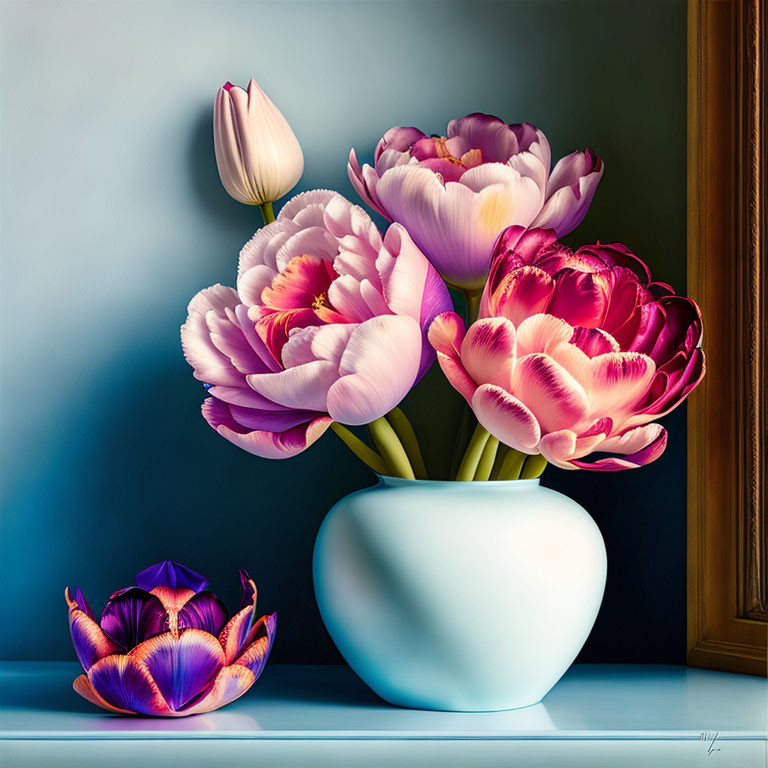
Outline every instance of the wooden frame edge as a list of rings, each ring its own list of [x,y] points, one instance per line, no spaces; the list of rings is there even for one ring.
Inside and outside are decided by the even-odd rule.
[[[688,294],[701,305],[705,321],[704,345],[710,372],[688,405],[688,659],[690,665],[768,676],[768,613],[766,609],[766,537],[768,530],[766,503],[766,412],[768,408],[765,343],[768,296],[766,283],[765,202],[766,167],[765,148],[766,25],[761,0],[688,0]]]

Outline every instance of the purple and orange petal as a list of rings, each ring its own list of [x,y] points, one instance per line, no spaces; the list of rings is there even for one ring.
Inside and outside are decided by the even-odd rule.
[[[139,714],[159,716],[172,714],[169,707],[145,666],[137,659],[129,655],[110,655],[97,662],[88,672],[88,679],[96,693],[114,708]]]
[[[65,597],[69,605],[69,620],[72,639],[76,654],[83,667],[86,671],[101,658],[119,651],[119,647],[104,633],[97,623],[80,608],[75,600],[70,600],[68,588],[65,592]]]
[[[199,629],[185,629],[176,638],[169,632],[146,641],[132,650],[129,655],[146,669],[171,710],[175,711],[180,709],[191,700],[212,686],[215,679],[225,662],[224,653],[216,637]]]
[[[178,613],[178,629],[196,628],[217,636],[227,622],[229,617],[228,612],[222,601],[209,591],[205,590],[194,595],[186,602]]]

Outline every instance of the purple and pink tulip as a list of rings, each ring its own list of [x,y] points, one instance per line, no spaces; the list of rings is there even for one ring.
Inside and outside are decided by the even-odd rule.
[[[508,124],[496,117],[477,113],[449,122],[445,137],[432,137],[413,127],[396,127],[389,130],[379,142],[374,155],[374,166],[360,164],[353,148],[349,154],[348,175],[359,196],[389,220],[403,224],[417,244],[450,285],[470,291],[481,291],[489,271],[493,245],[506,226],[548,227],[561,236],[572,231],[585,216],[605,167],[589,149],[561,158],[550,174],[551,154],[545,134],[530,123]]]
[[[75,680],[73,686],[80,695],[98,706],[115,713],[179,717],[212,711],[230,703],[248,690],[263,672],[275,636],[276,613],[256,618],[256,586],[245,571],[239,571],[244,591],[241,609],[231,619],[225,605],[206,587],[208,582],[203,576],[178,563],[164,561],[146,569],[136,576],[136,586],[117,591],[110,597],[98,623],[79,587],[73,597],[65,590],[72,637],[76,653],[86,673]]]

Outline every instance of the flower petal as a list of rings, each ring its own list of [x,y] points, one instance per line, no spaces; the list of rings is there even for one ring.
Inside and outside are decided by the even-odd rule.
[[[69,622],[72,639],[76,654],[81,664],[86,671],[98,660],[108,655],[118,652],[119,648],[102,630],[94,620],[77,607],[77,603],[70,600],[68,589],[65,589],[65,598],[69,605]]]
[[[214,711],[237,699],[249,690],[257,678],[250,669],[244,666],[236,664],[224,668],[220,671],[208,693],[196,703],[192,702],[179,710],[186,715],[191,715]]]
[[[524,403],[502,388],[491,384],[484,384],[478,388],[472,399],[471,404],[480,424],[501,442],[515,449],[528,453],[534,453],[541,436],[540,426],[532,412]]]
[[[492,179],[482,191],[473,191],[462,182],[449,182],[444,185],[436,174],[429,169],[415,165],[402,165],[385,172],[377,185],[377,193],[392,219],[404,225],[416,244],[449,282],[469,288],[482,289],[489,270],[494,243],[503,229],[513,224],[528,225],[539,208],[540,191],[534,181],[506,167],[504,184]],[[481,181],[479,167],[465,173],[472,175],[477,186]],[[492,172],[483,170],[485,177]]]
[[[137,587],[133,587],[113,593],[108,601],[101,618],[101,627],[108,636],[123,649],[127,651],[135,645],[168,629],[168,620],[166,610],[159,598]]]
[[[194,369],[195,378],[203,382],[228,386],[242,386],[242,374],[236,369],[231,360],[217,348],[211,338],[211,332],[206,318],[209,312],[224,318],[226,308],[234,309],[240,302],[237,293],[231,288],[217,284],[198,293],[189,304],[187,319],[181,329],[181,340],[185,358]]]
[[[150,639],[130,651],[129,657],[141,662],[149,672],[157,687],[170,708],[175,711],[180,709],[189,701],[211,685],[225,663],[224,653],[216,637],[204,631],[192,628],[183,630],[176,639],[169,632]]]
[[[593,463],[576,460],[570,462],[575,468],[602,471],[617,471],[638,468],[654,461],[662,455],[666,447],[667,441],[667,431],[659,425],[654,424],[636,428],[626,433],[617,439],[605,442],[601,447],[616,453],[622,454],[642,443],[648,443],[639,449],[620,458],[612,457],[600,459]]]
[[[222,601],[209,591],[204,591],[196,594],[187,601],[178,613],[178,629],[196,628],[217,636],[228,620],[229,613]]]
[[[226,404],[214,398],[207,398],[202,405],[203,414],[207,421],[220,435],[247,452],[264,458],[277,459],[289,458],[300,453],[321,437],[332,422],[331,418],[324,416],[318,416],[307,422],[282,432],[248,430],[234,420]]]
[[[110,704],[96,692],[86,675],[79,675],[73,682],[73,689],[84,698],[97,706],[117,714],[133,714],[131,711],[115,707]]]
[[[278,373],[254,374],[247,377],[248,384],[258,393],[285,407],[323,412],[327,410],[326,403],[330,387],[339,379],[339,371],[337,365],[332,362],[323,360],[317,360],[287,369]]]
[[[359,325],[352,334],[339,366],[340,378],[329,388],[327,400],[329,416],[342,424],[357,425],[366,424],[385,414],[400,402],[412,387],[418,373],[421,357],[422,335],[419,325],[413,318],[403,315],[386,315],[373,318]]]
[[[135,576],[136,586],[148,592],[159,586],[164,586],[176,589],[187,589],[197,592],[203,591],[208,584],[208,580],[200,574],[184,565],[173,561],[166,560],[148,567]]]
[[[461,361],[468,374],[479,384],[494,384],[508,391],[511,385],[516,353],[516,334],[514,325],[503,316],[478,320],[470,326],[462,342],[461,349]]]
[[[512,391],[534,414],[544,433],[572,427],[580,422],[589,412],[590,402],[583,388],[569,372],[546,354],[534,353],[521,359],[516,367]]]
[[[545,272],[537,267],[529,266],[523,266],[508,273],[501,281],[498,287],[490,299],[490,308],[494,314],[500,314],[507,318],[516,326],[528,317],[546,311],[555,289],[555,281]]]
[[[252,671],[257,680],[263,670],[275,639],[277,615],[273,613],[262,617],[253,626],[246,641],[248,645],[234,663],[244,666]]]
[[[97,662],[88,670],[88,679],[95,691],[111,706],[120,710],[155,716],[171,714],[171,711],[145,666],[135,657],[128,655],[110,655]]]

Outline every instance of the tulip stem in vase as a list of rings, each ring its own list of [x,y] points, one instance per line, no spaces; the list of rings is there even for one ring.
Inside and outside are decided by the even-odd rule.
[[[487,443],[491,434],[481,425],[477,424],[460,465],[455,479],[458,481],[472,481],[474,478]]]
[[[395,407],[385,417],[395,432],[401,443],[407,455],[415,475],[416,479],[427,479],[427,472],[416,434],[409,420],[403,411],[399,407]]]
[[[474,476],[474,481],[488,481],[490,477],[495,461],[499,445],[499,440],[491,435],[487,441],[484,448]]]
[[[390,475],[407,479],[415,479],[415,474],[407,453],[397,434],[385,417],[379,417],[367,425],[370,437],[377,449],[384,458],[390,469]]]
[[[333,422],[329,427],[362,462],[376,473],[380,475],[385,475],[389,474],[389,469],[387,463],[363,441],[347,428],[337,422]]]
[[[527,457],[526,454],[512,448],[508,448],[501,463],[496,479],[501,480],[516,480],[520,478],[520,474]]]
[[[528,456],[520,474],[520,479],[534,479],[540,477],[547,465],[547,460],[540,454],[536,454],[534,455]]]
[[[270,200],[258,206],[261,212],[264,224],[265,225],[275,221],[276,218],[274,212],[273,208],[273,204]]]

